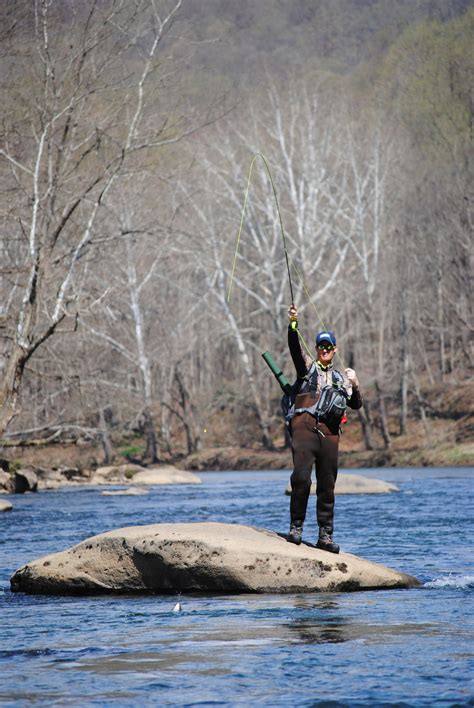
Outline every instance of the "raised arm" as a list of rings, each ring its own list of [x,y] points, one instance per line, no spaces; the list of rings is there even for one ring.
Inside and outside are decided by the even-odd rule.
[[[308,368],[302,353],[297,330],[297,326],[293,328],[292,323],[297,321],[297,309],[293,304],[288,311],[288,314],[290,321],[288,328],[288,344],[291,356],[296,370],[297,378],[303,378],[307,375]]]

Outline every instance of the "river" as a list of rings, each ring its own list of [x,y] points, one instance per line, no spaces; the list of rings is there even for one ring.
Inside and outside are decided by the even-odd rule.
[[[18,567],[45,554],[65,549],[89,536],[118,527],[165,522],[217,521],[249,524],[287,533],[289,497],[284,495],[289,472],[201,472],[202,485],[154,487],[147,496],[100,496],[101,488],[71,489],[5,497],[14,504],[14,511],[0,514],[0,705],[95,706],[177,705],[184,706],[276,706],[473,705],[473,605],[474,571],[472,567],[472,468],[386,469],[347,470],[397,483],[401,493],[337,496],[335,538],[344,550],[415,575],[423,582],[423,588],[408,590],[284,595],[47,597],[10,593],[9,578]],[[303,538],[315,542],[314,500],[312,496]],[[173,611],[179,599],[182,611]]]

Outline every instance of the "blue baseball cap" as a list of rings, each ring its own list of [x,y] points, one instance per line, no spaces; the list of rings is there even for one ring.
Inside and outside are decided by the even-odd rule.
[[[316,346],[320,345],[321,343],[326,342],[330,343],[332,346],[336,346],[336,338],[334,332],[330,331],[322,331],[317,334],[316,339]]]

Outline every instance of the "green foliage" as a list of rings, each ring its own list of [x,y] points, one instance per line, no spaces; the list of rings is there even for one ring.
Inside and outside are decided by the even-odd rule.
[[[135,469],[126,469],[124,474],[126,479],[132,479],[137,472],[137,470]]]
[[[125,459],[129,459],[133,457],[138,457],[142,456],[145,452],[145,447],[136,445],[134,447],[133,445],[119,450],[119,455]]]
[[[474,8],[463,16],[444,24],[438,21],[426,22],[408,28],[388,51],[379,74],[379,80],[386,103],[406,126],[420,150],[434,160],[458,159],[467,149],[472,136],[472,107],[471,90],[474,71]]]
[[[343,73],[352,72],[356,66],[382,55],[404,30],[413,25],[430,19],[439,23],[448,22],[463,12],[471,5],[470,0],[357,0],[263,0],[256,1],[215,0],[202,0],[184,5],[181,17],[203,41],[201,46],[196,47],[195,66],[210,69],[215,76],[217,70],[238,83],[248,82],[254,84],[266,79],[268,71],[273,77],[294,72],[301,77],[316,69]]]

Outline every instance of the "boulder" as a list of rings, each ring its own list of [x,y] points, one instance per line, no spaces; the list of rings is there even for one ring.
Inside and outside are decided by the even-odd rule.
[[[130,487],[130,488],[115,490],[106,490],[101,492],[101,495],[106,496],[124,496],[141,495],[145,495],[149,493],[148,490],[137,487]]]
[[[421,584],[416,578],[347,553],[333,554],[317,549],[313,545],[304,543],[299,546],[288,543],[285,535],[248,526],[208,522],[204,523],[162,524],[129,527],[111,531],[92,537],[67,550],[32,561],[15,572],[11,579],[11,591],[41,594],[84,594],[146,592],[161,593],[217,593],[286,593],[366,590],[388,588],[411,588]]]
[[[34,468],[38,478],[38,490],[53,490],[65,487],[73,487],[82,486],[91,482],[91,471],[74,467],[61,467],[56,469]]]
[[[372,494],[398,492],[399,488],[394,484],[378,479],[374,479],[360,475],[339,473],[337,479],[335,489],[335,494]],[[316,484],[314,481],[311,485],[310,494],[316,495]],[[289,482],[284,494],[291,495],[291,482]]]
[[[10,511],[13,509],[13,505],[9,502],[4,500],[0,500],[0,512]]]
[[[23,468],[15,472],[14,479],[14,493],[36,492],[38,488],[38,478],[34,470],[30,468]]]
[[[197,484],[201,483],[201,479],[196,475],[191,472],[181,470],[170,465],[162,465],[148,468],[133,475],[132,480],[134,484],[157,485],[186,484]]]
[[[5,471],[0,470],[0,494],[9,494],[14,492],[15,484],[13,475]]]
[[[58,489],[64,486],[69,486],[68,480],[57,470],[41,469],[37,470],[38,482],[38,490],[51,490]]]
[[[114,484],[127,482],[136,473],[146,469],[144,467],[130,463],[120,465],[99,467],[91,474],[90,483],[94,485],[107,484]]]
[[[39,481],[38,486],[38,490],[52,491],[56,490],[61,489],[67,486],[77,486],[72,483],[63,481],[56,481],[52,479],[47,479],[49,480]]]
[[[53,471],[58,472],[62,479],[71,480],[75,480],[83,478],[88,478],[90,473],[88,470],[82,470],[77,467],[60,467]]]

